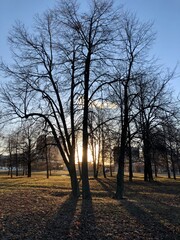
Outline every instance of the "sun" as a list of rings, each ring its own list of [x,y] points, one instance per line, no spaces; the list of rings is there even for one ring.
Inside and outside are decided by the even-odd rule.
[[[82,145],[79,143],[78,142],[75,154],[75,162],[77,165],[78,162],[82,162]],[[93,160],[92,154],[90,149],[88,147],[88,162],[91,162],[92,164]]]

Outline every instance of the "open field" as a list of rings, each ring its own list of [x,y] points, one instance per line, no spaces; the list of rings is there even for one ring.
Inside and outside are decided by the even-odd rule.
[[[113,198],[115,187],[115,178],[99,179],[90,179],[92,194],[92,200],[82,200],[82,198],[75,200],[70,197],[70,190],[69,177],[64,175],[62,176],[53,176],[48,179],[43,174],[33,175],[31,179],[24,177],[15,177],[11,179],[6,175],[0,174],[0,240],[6,240],[21,239],[25,240],[38,239],[36,240],[65,239],[77,239],[104,240],[123,239],[127,240],[140,239],[144,240],[149,239],[166,240],[180,239],[180,179],[174,180],[169,180],[163,177],[159,178],[153,183],[144,183],[141,175],[137,175],[132,183],[127,181],[125,184],[125,199],[118,201]]]

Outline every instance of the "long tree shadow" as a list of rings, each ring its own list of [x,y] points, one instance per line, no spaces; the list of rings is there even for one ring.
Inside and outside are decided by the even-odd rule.
[[[175,212],[179,210],[177,207],[173,207],[169,205],[164,203],[160,199],[157,203],[153,193],[158,193],[160,189],[165,186],[169,189],[162,189],[161,192],[163,193],[176,194],[178,191],[177,186],[172,190],[170,186],[175,186],[172,184],[165,184],[157,182],[150,183],[138,182],[138,185],[136,181],[134,182],[125,182],[126,186],[125,190],[126,198],[119,202],[123,207],[130,215],[132,219],[138,223],[140,229],[134,230],[132,225],[129,226],[130,231],[134,232],[134,233],[138,239],[151,239],[166,240],[173,239],[175,240],[180,239],[178,233],[178,220],[176,223],[178,213]],[[115,188],[115,184],[114,180],[108,179],[97,179],[98,183],[101,184],[102,188],[107,192],[109,196],[112,196],[113,192]],[[139,236],[136,235],[136,232],[139,232]],[[176,220],[173,220],[173,215]],[[133,224],[133,220],[131,221]]]
[[[79,225],[77,234],[76,235],[75,234],[73,239],[80,239],[93,240],[97,240],[97,232],[96,221],[93,208],[92,199],[82,199],[81,206],[81,210],[79,218]]]
[[[179,238],[178,233],[171,229],[170,229],[159,221],[161,220],[155,218],[156,213],[155,212],[151,212],[149,211],[141,205],[140,207],[137,202],[137,204],[136,205],[133,201],[127,200],[123,201],[120,202],[123,206],[130,214],[139,224],[139,229],[136,230],[139,231],[139,235],[143,234],[143,232],[151,238],[149,239],[168,240],[178,240]]]
[[[103,179],[103,180],[99,178],[96,179],[96,180],[107,193],[107,194],[109,197],[113,197],[114,195],[114,191],[115,187],[113,183],[109,181],[111,180],[107,179]]]
[[[76,200],[72,198],[68,198],[50,221],[47,225],[46,228],[45,232],[42,237],[37,239],[43,239],[52,240],[54,239],[59,240],[57,239],[64,240],[78,240],[82,239],[87,240],[97,240],[102,234],[99,232],[97,233],[96,219],[94,213],[92,201],[92,199],[83,200],[85,199],[80,198]]]
[[[164,195],[162,199],[159,194],[151,194],[144,192],[145,193],[141,192],[138,195],[140,200],[143,204],[143,205],[149,212],[154,213],[154,217],[156,214],[156,218],[160,218],[158,219],[165,222],[169,224],[167,225],[171,225],[175,228],[179,226],[180,222],[179,215],[180,217],[179,200],[179,196],[175,196],[168,195],[165,199],[165,196]]]
[[[179,195],[180,193],[180,183],[179,181],[175,182],[162,182],[158,181],[148,182],[136,180],[132,181],[134,182],[126,182],[126,187],[131,188],[134,192],[136,188],[139,192],[139,187],[145,188],[147,190],[148,188],[148,192],[170,194],[175,194]]]
[[[44,234],[38,239],[47,239],[45,240],[60,239],[62,240],[67,239],[73,239],[71,235],[71,225],[73,221],[76,209],[77,203],[78,200],[70,196],[67,199],[61,206],[51,220],[47,223]]]

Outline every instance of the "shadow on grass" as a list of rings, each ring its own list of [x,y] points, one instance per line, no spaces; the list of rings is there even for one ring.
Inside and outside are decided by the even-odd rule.
[[[93,208],[92,199],[82,199],[81,206],[81,212],[79,217],[79,221],[80,223],[79,228],[77,234],[75,234],[73,235],[77,237],[72,239],[80,239],[93,240],[97,240],[97,232],[96,221]]]
[[[56,214],[54,215],[52,219],[50,219],[46,226],[44,234],[42,235],[40,239],[44,239],[48,240],[53,239],[72,239],[71,237],[71,233],[70,231],[72,222],[74,218],[75,212],[76,211],[77,199],[75,199],[70,196],[68,196],[68,197],[58,210]]]
[[[146,192],[142,193],[144,192],[139,193],[139,201],[141,201],[142,202],[144,207],[157,218],[159,218],[159,221],[166,222],[170,226],[178,229],[178,226],[180,226],[180,219],[179,217],[180,215],[179,200],[180,202],[179,195],[176,195],[176,191],[174,191],[174,195],[170,194],[168,194],[164,196],[164,194],[162,195],[160,191],[158,194],[147,194]],[[180,233],[180,227],[179,229],[179,235]]]
[[[112,182],[108,179],[103,179],[103,180],[99,178],[96,179],[96,180],[107,193],[106,195],[110,196],[108,197],[113,197],[114,195],[115,186],[113,182]]]
[[[161,220],[156,217],[156,212],[151,212],[150,209],[145,208],[143,205],[139,205],[139,203],[134,203],[133,201],[126,199],[127,200],[122,200],[121,203],[123,206],[129,213],[132,217],[136,219],[136,220],[139,224],[140,228],[136,230],[139,231],[139,235],[141,235],[141,232],[144,232],[152,238],[149,239],[168,240],[177,240],[179,236],[178,233],[163,224]]]
[[[125,182],[126,187],[125,188],[127,187],[133,191],[137,190],[138,191],[139,191],[141,186],[141,190],[145,189],[148,192],[156,193],[169,194],[180,194],[180,181],[165,182],[155,181],[151,182],[147,182],[136,180],[132,181],[134,182]]]
[[[45,232],[41,238],[39,239],[45,239],[49,240],[58,239],[65,240],[69,239],[76,240],[83,239],[90,240],[94,240],[98,239],[96,235],[96,224],[95,217],[93,209],[92,200],[90,199],[86,200],[79,198],[80,199],[75,199],[69,196],[67,199],[61,206],[51,220],[47,223]],[[61,196],[61,193],[60,195],[57,196]]]
[[[133,181],[135,182],[126,182],[125,190],[126,192],[126,198],[120,202],[125,210],[128,212],[131,217],[130,218],[134,219],[139,225],[140,229],[136,229],[139,231],[139,239],[143,239],[144,236],[149,237],[148,239],[169,240],[175,240],[180,239],[178,233],[180,234],[178,214],[180,213],[177,206],[172,206],[172,199],[174,199],[174,204],[178,205],[178,199],[173,197],[173,194],[178,196],[178,184],[173,182],[174,183],[165,183],[153,182],[151,183],[139,182]],[[101,186],[108,194],[108,196],[112,196],[115,189],[115,181],[112,179],[97,179],[97,181]],[[163,195],[163,199],[158,199],[158,193],[165,193],[170,194],[169,199]],[[99,196],[98,192],[96,196]],[[131,229],[131,226],[128,227]]]

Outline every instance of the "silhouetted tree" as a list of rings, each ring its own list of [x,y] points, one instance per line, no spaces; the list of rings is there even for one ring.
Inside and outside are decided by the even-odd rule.
[[[121,17],[119,25],[119,51],[117,51],[120,61],[116,62],[115,69],[116,73],[115,78],[117,83],[112,85],[115,103],[120,107],[120,119],[121,123],[120,142],[120,150],[118,162],[117,186],[116,189],[116,198],[119,199],[123,198],[124,190],[124,172],[125,152],[127,143],[128,127],[131,120],[130,111],[131,113],[132,106],[137,93],[134,87],[136,83],[136,79],[135,75],[141,70],[146,67],[145,66],[148,62],[148,57],[147,52],[152,43],[154,39],[154,34],[152,31],[152,24],[148,23],[140,23],[135,16],[128,13],[124,13]]]
[[[139,113],[138,117],[136,119],[139,125],[139,133],[141,134],[141,138],[143,143],[144,165],[144,181],[153,181],[152,160],[153,144],[152,139],[153,129],[157,127],[160,123],[161,117],[163,113],[167,111],[171,112],[172,102],[171,93],[168,89],[167,86],[173,75],[169,73],[163,77],[162,74],[157,72],[155,76],[152,72],[152,74],[144,75],[139,76],[136,87],[137,87],[137,92],[139,93],[137,98]]]

